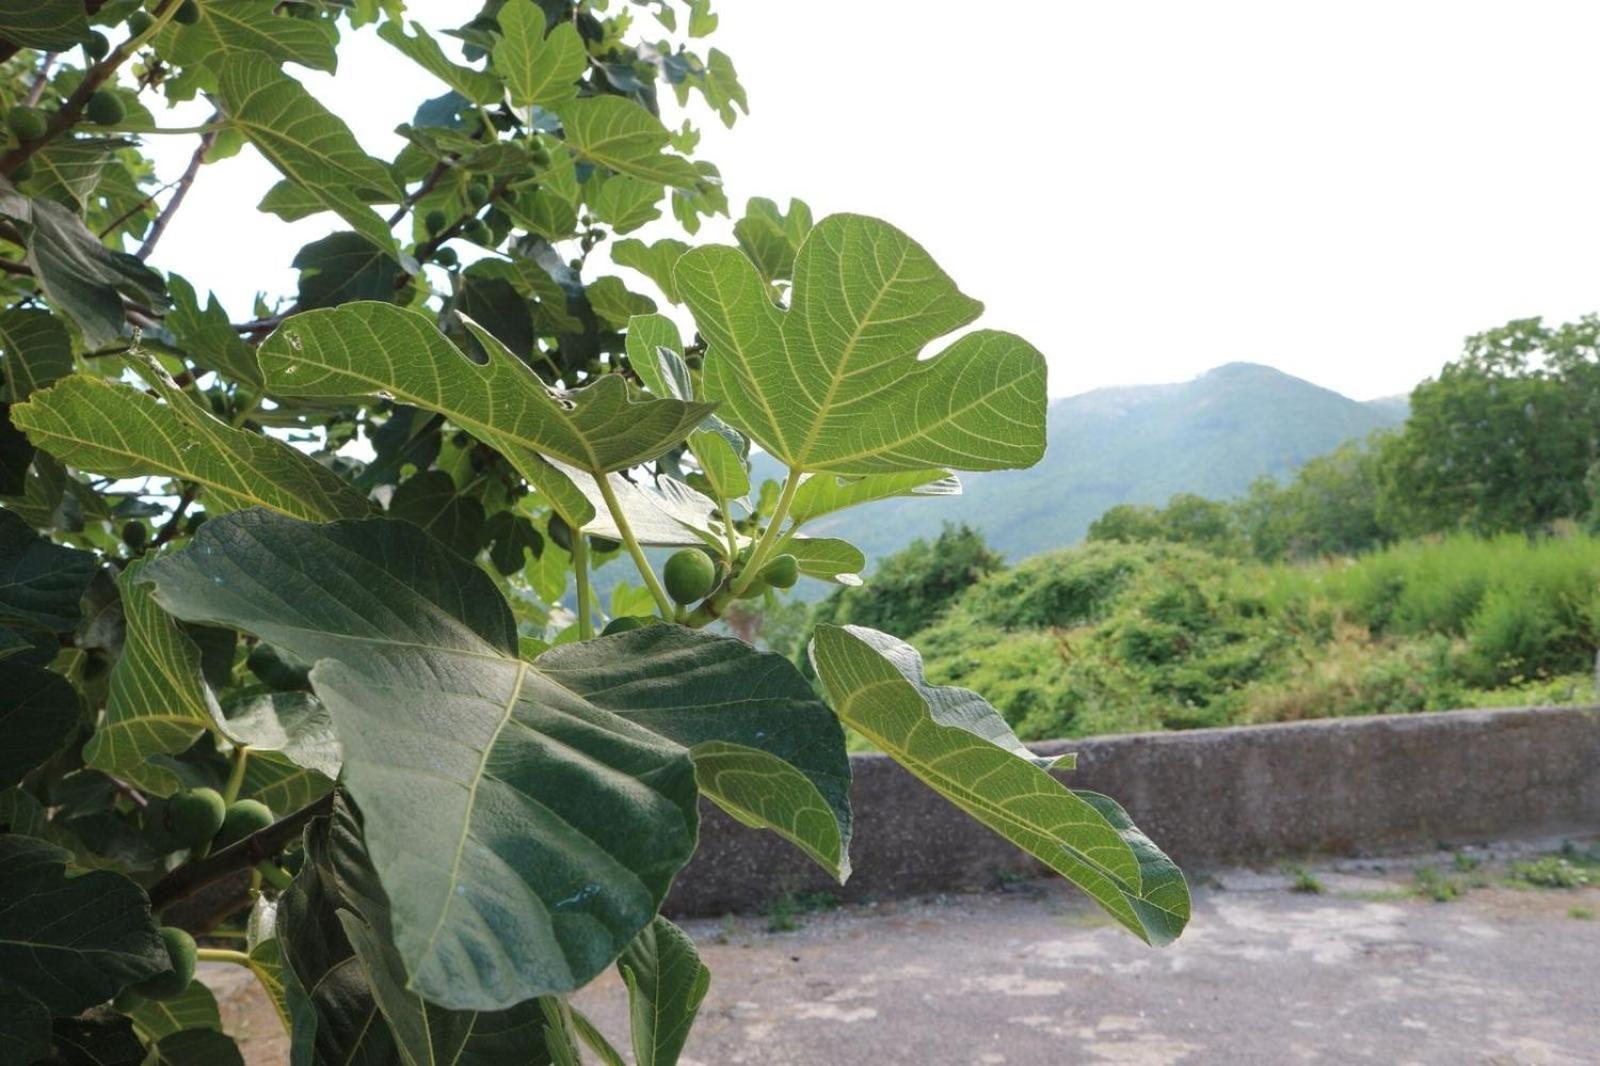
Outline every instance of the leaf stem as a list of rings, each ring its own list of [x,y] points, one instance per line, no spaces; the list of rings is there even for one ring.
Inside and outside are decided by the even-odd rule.
[[[674,605],[666,593],[633,533],[609,480],[609,475],[603,473],[596,476],[600,491],[623,542],[653,597],[663,618],[670,621],[674,616]]]
[[[136,258],[142,261],[147,259],[152,252],[185,199],[217,136],[216,130],[207,130],[203,134],[185,170],[176,182],[176,189],[153,223],[141,246],[135,254]],[[213,119],[220,117],[221,112],[214,112]]]
[[[580,640],[588,640],[593,634],[592,629],[590,595],[588,575],[588,542],[581,530],[575,529],[572,534],[571,553],[576,580],[578,607],[578,635]]]
[[[801,470],[791,467],[769,522],[733,588],[735,598],[754,582],[778,538],[780,528],[792,505],[800,483]]]
[[[223,794],[224,801],[229,804],[237,800],[243,781],[249,753],[249,746],[245,744],[240,744],[234,749],[232,766]]]
[[[208,962],[224,962],[251,968],[251,959],[246,953],[231,949],[213,948],[199,948],[196,952],[197,961]]]

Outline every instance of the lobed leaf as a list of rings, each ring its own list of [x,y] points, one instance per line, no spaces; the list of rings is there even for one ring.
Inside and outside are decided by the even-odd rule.
[[[486,364],[472,361],[425,315],[387,304],[359,302],[293,316],[269,336],[258,351],[264,374],[273,393],[298,397],[377,395],[437,412],[500,451],[578,527],[587,523],[595,511],[582,494],[546,458],[594,473],[626,469],[656,458],[685,437],[710,411],[712,405],[635,397],[620,375],[607,375],[583,389],[562,394],[551,389],[497,339],[468,319],[465,325],[487,354]]]
[[[705,397],[721,402],[721,414],[792,470],[854,475],[933,469],[986,470],[1032,466],[1045,448],[1045,365],[1041,353],[1015,335],[985,330],[966,334],[934,358],[917,358],[925,344],[975,319],[982,305],[962,295],[922,248],[887,223],[860,216],[834,214],[811,230],[796,256],[791,306],[786,312],[772,302],[767,284],[747,257],[736,249],[706,245],[679,258],[674,279],[709,346],[705,359]]]
[[[146,561],[134,561],[118,577],[126,634],[122,651],[112,669],[104,719],[83,749],[85,763],[156,795],[169,796],[183,785],[172,769],[150,761],[152,756],[182,754],[221,717],[202,675],[200,651],[171,617],[158,606],[140,580]]]
[[[1151,945],[1162,946],[1177,938],[1189,918],[1189,894],[1181,873],[1132,823],[1123,810],[1102,795],[1071,791],[1045,771],[1053,761],[1033,756],[1017,739],[996,710],[974,693],[962,689],[930,686],[923,680],[921,658],[913,648],[891,636],[863,627],[820,625],[809,648],[812,662],[840,719],[957,806],[1076,884],[1128,929]]]
[[[689,160],[663,152],[671,135],[657,118],[633,100],[615,95],[604,95],[579,98],[555,107],[565,130],[567,144],[584,158],[616,172],[663,185],[693,188],[699,175]]]
[[[371,512],[368,502],[336,473],[280,440],[226,425],[190,398],[153,360],[145,360],[140,369],[157,395],[89,375],[72,375],[11,409],[12,420],[36,445],[79,468],[122,478],[161,474],[202,486],[212,512],[259,505],[308,520],[355,516]]]
[[[509,0],[500,8],[497,18],[501,34],[492,51],[492,62],[495,70],[505,81],[512,103],[520,107],[535,105],[546,109],[577,96],[576,82],[588,69],[588,53],[573,23],[567,20],[560,21],[547,35],[545,11],[531,0]]]

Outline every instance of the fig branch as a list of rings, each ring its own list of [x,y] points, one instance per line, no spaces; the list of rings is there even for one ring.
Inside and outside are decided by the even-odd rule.
[[[149,894],[152,909],[156,912],[237,871],[250,868],[282,851],[297,838],[305,826],[314,818],[332,813],[334,793],[330,792],[318,800],[196,862],[191,862],[175,869],[152,887]]]

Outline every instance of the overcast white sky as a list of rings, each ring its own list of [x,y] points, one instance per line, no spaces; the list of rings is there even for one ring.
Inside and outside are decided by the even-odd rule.
[[[1226,360],[1260,361],[1362,399],[1402,392],[1454,356],[1464,335],[1522,315],[1564,319],[1600,308],[1600,147],[1595,67],[1600,5],[1590,2],[1093,3],[912,0],[720,0],[713,43],[734,57],[752,109],[730,132],[703,110],[701,156],[719,164],[737,213],[749,195],[807,199],[818,216],[841,209],[883,216],[922,242],[966,291],[989,306],[983,324],[1022,333],[1047,354],[1055,396],[1105,385],[1185,380]],[[236,316],[247,315],[257,286],[292,293],[294,250],[332,227],[327,216],[290,226],[237,205],[254,203],[276,177],[248,148],[241,157],[207,169],[153,260],[215,289]],[[351,123],[368,151],[389,158],[418,100],[443,90],[365,29],[343,50],[337,79],[294,70]],[[458,23],[467,4],[412,0],[413,15],[434,28]],[[194,138],[159,137],[164,177],[182,170]]]

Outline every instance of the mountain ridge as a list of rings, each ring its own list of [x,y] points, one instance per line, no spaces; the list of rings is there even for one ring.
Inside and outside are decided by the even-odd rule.
[[[1047,453],[1033,469],[961,475],[963,494],[955,497],[901,498],[872,504],[808,525],[807,533],[846,537],[874,560],[920,537],[935,536],[944,522],[964,522],[982,531],[989,543],[1013,560],[1080,541],[1095,518],[1116,503],[1162,504],[1175,493],[1193,492],[1216,499],[1237,496],[1262,474],[1284,478],[1311,458],[1405,420],[1405,407],[1392,397],[1362,402],[1263,364],[1230,361],[1185,382],[1105,387],[1051,401],[1048,411]],[[758,455],[755,478],[782,476],[776,462]]]

